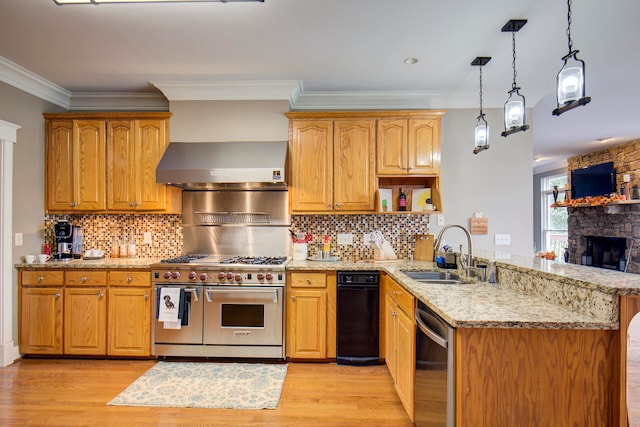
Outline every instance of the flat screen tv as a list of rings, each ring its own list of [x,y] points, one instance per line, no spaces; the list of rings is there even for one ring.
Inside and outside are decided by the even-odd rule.
[[[575,199],[581,197],[607,195],[616,192],[616,175],[613,162],[608,162],[577,169],[571,171],[571,198]]]

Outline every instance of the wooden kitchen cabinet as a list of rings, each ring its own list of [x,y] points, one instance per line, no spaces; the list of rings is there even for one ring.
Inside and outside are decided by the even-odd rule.
[[[335,358],[335,287],[336,283],[335,274],[331,275],[321,272],[297,272],[290,273],[287,287],[286,322],[286,357],[297,359],[320,359]]]
[[[335,118],[328,114],[286,113],[290,120],[290,144],[291,208],[293,212],[332,212],[373,211],[375,207],[375,119]]]
[[[377,121],[377,175],[438,175],[440,170],[440,115],[434,114],[433,118],[397,118],[381,119]]]
[[[628,343],[629,327],[631,322],[634,318],[639,316],[640,310],[640,296],[636,295],[620,296],[620,368],[620,420],[619,427],[627,427],[628,411],[628,365],[629,358],[628,351]]]
[[[64,289],[64,355],[106,355],[107,302],[106,293],[106,287],[68,287]]]
[[[406,411],[413,423],[414,417],[414,401],[416,326],[414,319],[415,298],[392,279],[387,276],[382,276],[385,283],[382,289],[386,289],[384,315],[385,362],[394,381],[395,388]]]
[[[108,354],[114,356],[151,356],[151,279],[149,271],[112,271],[110,274],[108,295],[109,299],[108,320]]]
[[[167,193],[170,189],[165,185],[156,183],[156,167],[168,145],[167,130],[167,120],[161,119],[149,119],[145,120],[115,120],[107,122],[107,209],[119,211],[155,211],[167,209]]]
[[[20,340],[19,345],[20,353],[25,354],[61,355],[63,351],[63,289],[59,287],[22,287],[20,295]]]
[[[105,122],[100,120],[83,120],[66,119],[62,120],[48,120],[46,124],[47,139],[46,148],[46,211],[75,212],[104,210],[106,206],[105,199]]]
[[[47,129],[46,182],[46,201],[47,211],[65,213],[87,211],[180,213],[181,209],[180,189],[155,182],[155,169],[168,144],[169,124],[170,113],[62,113],[58,114],[44,114]]]

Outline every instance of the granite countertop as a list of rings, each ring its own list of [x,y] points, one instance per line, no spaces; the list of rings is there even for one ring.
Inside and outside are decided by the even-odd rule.
[[[40,263],[36,262],[31,264],[23,263],[18,263],[14,265],[17,268],[30,269],[148,269],[152,263],[160,262],[160,258],[112,258],[107,257],[97,260],[71,259],[67,261],[51,260],[45,263]]]
[[[420,283],[403,274],[401,270],[432,270],[437,269],[434,262],[397,260],[393,261],[352,262],[291,261],[286,268],[290,271],[321,270],[379,270],[385,272],[454,327],[467,328],[536,328],[559,329],[619,329],[618,322],[602,316],[581,313],[566,306],[549,300],[541,296],[520,291],[505,284],[472,283],[449,285]]]

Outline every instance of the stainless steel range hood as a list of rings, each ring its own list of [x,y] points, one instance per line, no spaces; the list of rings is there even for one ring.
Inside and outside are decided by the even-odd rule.
[[[174,142],[170,143],[156,169],[156,181],[188,189],[221,189],[225,188],[270,189],[281,189],[286,188],[285,173],[285,166],[287,151],[287,141],[255,142],[240,141],[236,142],[187,143]]]

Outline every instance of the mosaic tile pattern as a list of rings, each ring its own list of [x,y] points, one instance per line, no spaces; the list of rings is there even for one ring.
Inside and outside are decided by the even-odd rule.
[[[318,252],[318,246],[322,241],[323,236],[327,235],[331,238],[332,254],[340,256],[343,260],[356,261],[373,258],[373,247],[364,244],[363,235],[378,229],[390,243],[400,259],[412,259],[415,243],[415,234],[427,234],[429,227],[429,214],[362,214],[360,215],[292,215],[292,229],[297,232],[312,233],[315,239],[309,246],[309,256],[314,257]],[[353,233],[353,245],[336,245],[338,233]]]
[[[55,242],[53,226],[59,220],[68,220],[73,225],[82,226],[84,249],[102,249],[106,254],[110,254],[114,239],[132,241],[136,244],[136,256],[140,258],[168,258],[182,254],[183,246],[183,231],[181,221],[181,215],[139,214],[85,214],[81,215],[45,215],[44,219],[45,233],[45,241],[51,245],[53,255],[55,251]],[[150,232],[152,236],[152,244],[143,244],[144,232]]]

